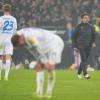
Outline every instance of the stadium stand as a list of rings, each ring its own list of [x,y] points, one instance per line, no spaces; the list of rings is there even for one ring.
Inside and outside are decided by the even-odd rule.
[[[54,29],[64,29],[67,21],[72,21],[75,26],[80,20],[79,15],[83,12],[85,11],[89,13],[91,17],[92,21],[93,20],[97,17],[100,17],[99,8],[100,10],[100,0],[0,0],[1,2],[6,3],[10,3],[13,7],[13,15],[17,18],[18,22],[19,29],[20,28],[27,26],[37,26],[45,28]]]

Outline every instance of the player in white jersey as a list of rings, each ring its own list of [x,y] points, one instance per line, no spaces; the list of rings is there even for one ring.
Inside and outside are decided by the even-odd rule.
[[[3,11],[4,15],[0,17],[0,80],[1,78],[1,72],[3,64],[3,59],[6,60],[5,72],[5,76],[4,79],[7,80],[8,80],[9,73],[11,64],[11,56],[13,53],[13,47],[11,43],[11,39],[12,35],[16,32],[17,27],[17,23],[16,19],[12,16],[11,15],[11,6],[9,4],[5,4],[4,6],[3,4]]]
[[[61,61],[61,57],[64,46],[63,40],[58,36],[52,33],[55,33],[47,30],[36,28],[24,28],[26,29],[22,29],[17,32],[17,35],[14,35],[11,40],[13,44],[14,47],[17,47],[23,44],[24,44],[24,40],[25,42],[29,47],[32,46],[33,48],[33,53],[35,56],[38,62],[35,68],[37,72],[37,88],[36,93],[38,97],[43,97],[43,89],[44,73],[44,69],[47,69],[48,71],[48,85],[47,89],[46,94],[45,96],[49,98],[52,96],[52,93],[55,82],[55,77],[56,79],[54,68],[55,70],[55,64],[60,63]],[[37,55],[36,53],[37,51]]]

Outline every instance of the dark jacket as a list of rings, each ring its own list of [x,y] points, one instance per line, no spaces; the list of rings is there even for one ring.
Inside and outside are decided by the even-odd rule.
[[[96,34],[95,29],[91,24],[87,23],[86,24],[82,23],[78,25],[77,26],[74,31],[72,36],[72,40],[73,46],[77,48],[78,47],[83,47],[90,46],[91,47],[93,42],[95,42]]]

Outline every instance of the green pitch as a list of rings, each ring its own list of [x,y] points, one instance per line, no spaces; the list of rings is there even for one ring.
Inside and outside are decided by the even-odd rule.
[[[100,100],[100,71],[98,71],[90,72],[91,78],[90,80],[85,80],[84,78],[80,80],[79,81],[76,77],[76,73],[75,71],[63,70],[58,70],[56,71],[57,75],[57,79],[56,84],[54,89],[53,98],[50,100]],[[10,76],[9,81],[0,80],[0,100],[48,100],[46,99],[39,99],[31,95],[35,92],[36,87],[35,82],[35,71],[31,70],[12,70]],[[47,81],[46,82],[45,80],[45,88],[47,85]],[[47,76],[47,73],[46,73],[46,77]],[[47,80],[47,77],[46,78],[46,79]]]

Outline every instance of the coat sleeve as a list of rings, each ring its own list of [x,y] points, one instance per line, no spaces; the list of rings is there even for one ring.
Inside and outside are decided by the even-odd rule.
[[[95,43],[96,41],[96,32],[94,27],[92,25],[92,43]]]

